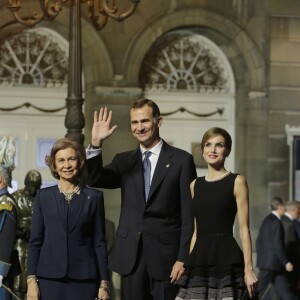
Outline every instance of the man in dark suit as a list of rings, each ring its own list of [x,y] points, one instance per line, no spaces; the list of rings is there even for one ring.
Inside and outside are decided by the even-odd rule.
[[[140,99],[133,104],[130,111],[132,133],[139,143],[137,149],[123,153],[117,154],[109,165],[103,167],[102,158],[102,142],[112,134],[117,126],[110,127],[112,112],[108,112],[107,108],[101,108],[98,115],[95,111],[91,143],[87,151],[88,182],[91,186],[106,188],[121,188],[122,201],[120,219],[116,234],[116,238],[110,262],[110,266],[112,270],[122,275],[125,300],[144,300],[148,299],[163,300],[173,300],[177,293],[176,282],[181,276],[184,270],[184,261],[188,258],[190,241],[193,230],[193,222],[191,204],[190,183],[196,176],[195,164],[192,157],[189,153],[169,145],[159,137],[159,129],[162,124],[162,120],[158,106],[153,101],[146,99]],[[145,157],[147,151],[151,151],[150,156]],[[147,188],[150,184],[149,193]],[[147,166],[143,167],[146,162]]]
[[[290,287],[294,294],[298,293],[297,287],[298,283],[299,275],[299,260],[300,254],[299,249],[299,244],[300,242],[297,235],[296,226],[294,221],[298,219],[298,214],[299,208],[298,210],[299,203],[296,201],[289,201],[286,205],[286,213],[282,216],[281,220],[283,225],[284,231],[284,245],[286,254],[289,260],[293,265],[295,269],[291,272],[286,272],[287,277]]]
[[[271,202],[271,207],[272,211],[263,221],[259,231],[256,243],[257,257],[257,265],[259,269],[258,280],[258,289],[261,300],[271,300],[271,285],[273,284],[277,292],[283,300],[289,300],[295,299],[289,288],[287,280],[283,270],[290,272],[293,270],[293,266],[286,256],[284,249],[284,231],[280,220],[286,210],[282,199],[278,197],[274,197]]]

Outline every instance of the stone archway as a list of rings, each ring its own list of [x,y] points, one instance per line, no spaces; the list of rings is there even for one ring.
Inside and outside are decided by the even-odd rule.
[[[164,33],[177,28],[192,27],[198,27],[203,29],[203,34],[212,30],[215,32],[215,36],[220,36],[227,40],[227,45],[231,43],[232,47],[227,55],[230,63],[238,57],[245,63],[246,70],[249,74],[249,91],[264,91],[266,78],[265,73],[265,63],[263,58],[255,43],[242,27],[224,16],[212,11],[197,9],[187,9],[187,10],[175,12],[169,15],[163,15],[152,21],[146,28],[142,28],[140,32],[132,42],[125,56],[124,73],[128,81],[133,84],[137,81],[137,77],[139,73],[139,67],[143,60],[144,56],[153,43]],[[243,71],[237,70],[233,67],[235,76],[242,75]],[[226,49],[224,51],[226,55]]]

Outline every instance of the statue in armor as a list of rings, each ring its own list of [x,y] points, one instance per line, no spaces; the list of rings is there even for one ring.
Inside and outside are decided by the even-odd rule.
[[[32,212],[34,200],[37,192],[40,188],[42,183],[41,174],[36,170],[31,170],[27,172],[24,182],[24,188],[20,189],[16,191],[12,194],[14,197],[16,202],[18,215],[17,238],[16,242],[15,247],[18,252],[21,269],[22,272],[15,278],[14,283],[14,292],[18,295],[23,299],[25,297],[27,286],[26,280],[27,274],[27,260],[28,244],[30,233]]]
[[[17,224],[17,213],[16,204],[13,198],[8,191],[8,187],[11,187],[12,171],[14,169],[15,147],[14,142],[12,137],[4,137],[0,142],[0,300],[11,300],[11,295],[7,290],[12,288],[14,277],[18,274],[19,270],[16,268],[19,266],[17,262],[17,256],[13,250],[15,241]]]

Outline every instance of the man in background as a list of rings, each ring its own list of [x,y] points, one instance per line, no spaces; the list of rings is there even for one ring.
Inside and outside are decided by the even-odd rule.
[[[286,273],[289,285],[294,294],[298,294],[299,300],[300,298],[299,292],[297,289],[300,271],[299,267],[300,253],[300,249],[299,245],[300,241],[297,234],[296,226],[295,222],[299,215],[299,203],[295,201],[290,201],[285,205],[286,209],[286,213],[282,216],[281,220],[283,225],[284,231],[284,242],[285,252],[289,260],[293,264],[294,268],[293,271]]]
[[[295,299],[290,289],[285,275],[285,271],[290,272],[294,269],[286,254],[284,248],[284,230],[281,221],[281,219],[285,212],[285,208],[283,200],[279,197],[274,197],[271,202],[271,212],[263,221],[260,228],[256,242],[257,258],[257,267],[259,268],[258,281],[258,291],[261,300],[272,300],[272,294],[271,289],[272,285],[275,287],[276,291],[281,298],[285,300],[295,300]]]

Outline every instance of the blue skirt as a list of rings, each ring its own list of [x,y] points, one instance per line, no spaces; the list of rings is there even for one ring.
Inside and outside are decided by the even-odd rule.
[[[99,280],[76,280],[68,278],[60,279],[53,279],[39,278],[38,284],[40,291],[40,300],[94,300],[94,298],[97,298],[99,286]]]

